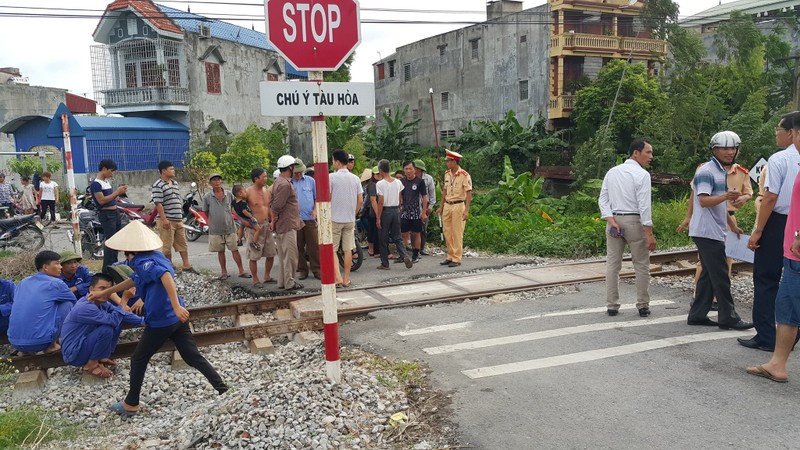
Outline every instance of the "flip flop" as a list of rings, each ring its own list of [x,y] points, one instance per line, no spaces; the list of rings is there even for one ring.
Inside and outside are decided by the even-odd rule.
[[[99,363],[98,365],[91,369],[83,368],[83,372],[97,378],[102,379],[107,379],[112,377],[113,373],[108,369]]]
[[[117,362],[109,358],[103,358],[98,361],[107,367],[115,367],[117,366]]]
[[[274,279],[270,278],[270,279],[263,282],[263,284],[267,284],[276,283],[278,282]]]
[[[763,365],[758,365],[757,367],[745,369],[748,374],[749,374],[765,378],[778,383],[787,383],[789,378],[780,378],[776,377],[762,366]]]
[[[230,276],[227,274],[223,275],[220,275],[218,278],[218,280],[223,281],[227,280]]]
[[[262,289],[264,287],[263,283],[254,283],[252,287],[256,289]]]
[[[238,276],[241,278],[249,279],[252,278],[252,275],[248,273],[243,273],[245,274],[239,274]]]
[[[124,408],[122,402],[117,402],[110,407],[110,410],[124,417],[133,417],[139,414],[139,411],[131,411]]]

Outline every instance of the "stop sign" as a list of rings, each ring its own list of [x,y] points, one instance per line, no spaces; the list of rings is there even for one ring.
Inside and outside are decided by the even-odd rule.
[[[278,52],[298,70],[311,71],[329,71],[336,70],[356,48],[360,41],[359,5],[357,0],[265,0],[265,5],[267,40]]]

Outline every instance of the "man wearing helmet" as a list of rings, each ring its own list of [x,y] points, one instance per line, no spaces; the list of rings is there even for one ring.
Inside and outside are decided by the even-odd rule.
[[[300,210],[295,190],[291,182],[296,161],[292,155],[284,155],[277,160],[278,174],[273,184],[270,208],[273,220],[270,225],[270,230],[276,232],[277,251],[280,262],[280,274],[278,278],[278,287],[288,290],[295,290],[304,288],[294,279],[298,264],[297,231],[304,227],[304,223],[300,219]]]
[[[702,165],[697,171],[693,180],[693,212],[689,226],[689,235],[695,242],[703,267],[703,271],[697,283],[696,294],[687,319],[688,325],[704,325],[717,326],[722,329],[735,329],[740,330],[752,328],[752,323],[743,321],[736,312],[731,292],[725,249],[725,242],[727,235],[727,225],[731,223],[732,229],[736,229],[727,212],[727,201],[737,201],[742,191],[734,190],[727,191],[727,172],[724,167],[732,165],[738,152],[741,141],[738,135],[731,131],[724,131],[713,135],[710,145],[713,156],[710,161]],[[719,313],[719,322],[712,321],[707,315],[712,305],[712,298],[717,298]]]

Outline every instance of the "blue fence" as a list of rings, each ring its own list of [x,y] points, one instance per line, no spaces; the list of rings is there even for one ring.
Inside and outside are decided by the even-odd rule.
[[[183,159],[185,154],[189,149],[189,139],[156,138],[158,139],[115,139],[87,140],[87,148],[90,170],[94,170],[102,159],[110,159],[116,162],[118,171],[156,170],[159,162],[163,160],[169,160],[178,168],[183,167]]]

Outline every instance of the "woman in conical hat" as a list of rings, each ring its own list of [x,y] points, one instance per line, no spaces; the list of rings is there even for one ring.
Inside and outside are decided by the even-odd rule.
[[[163,242],[154,232],[138,221],[133,221],[106,241],[107,247],[134,254],[128,265],[134,270],[129,278],[96,295],[104,295],[125,290],[135,286],[137,294],[144,300],[145,310],[145,330],[131,358],[130,379],[130,387],[125,399],[112,405],[111,410],[123,416],[130,416],[138,414],[140,392],[147,366],[151,358],[168,339],[173,341],[181,356],[187,364],[201,372],[221,395],[229,389],[214,368],[199,352],[188,324],[189,314],[182,299],[178,294],[174,279],[175,274],[172,264],[159,250]]]

